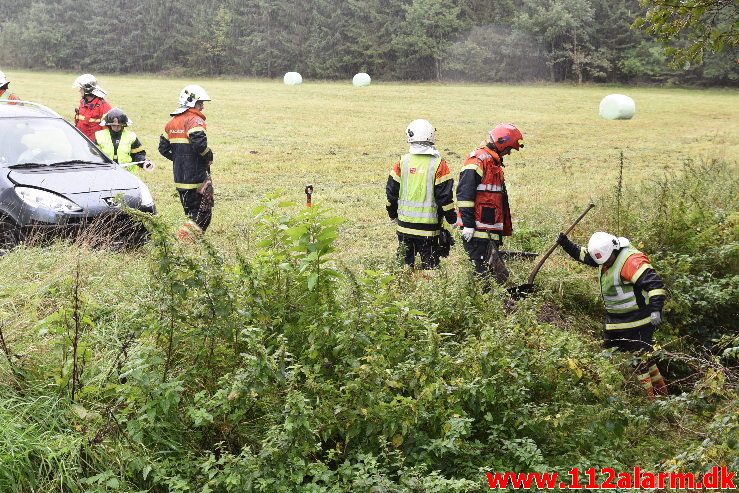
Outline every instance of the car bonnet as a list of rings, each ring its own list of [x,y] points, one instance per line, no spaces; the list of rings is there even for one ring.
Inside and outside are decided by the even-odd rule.
[[[121,191],[139,188],[139,181],[135,176],[120,167],[111,165],[96,165],[85,167],[58,167],[18,169],[11,169],[7,178],[17,185],[26,186],[48,190],[62,195],[111,191]]]

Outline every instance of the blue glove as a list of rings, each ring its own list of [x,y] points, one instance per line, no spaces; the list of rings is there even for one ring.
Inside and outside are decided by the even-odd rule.
[[[662,319],[661,314],[659,311],[655,311],[650,314],[651,323],[654,327],[658,327],[662,322]]]

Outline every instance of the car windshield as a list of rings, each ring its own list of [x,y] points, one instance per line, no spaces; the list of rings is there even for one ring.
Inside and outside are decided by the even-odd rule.
[[[15,118],[0,118],[0,167],[10,167],[28,165],[42,166],[47,165],[51,166],[59,163],[80,162],[98,164],[106,164],[106,160],[101,152],[84,138],[70,125],[63,120],[54,118]]]

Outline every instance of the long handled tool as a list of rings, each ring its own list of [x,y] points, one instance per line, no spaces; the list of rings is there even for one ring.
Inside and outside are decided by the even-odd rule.
[[[124,167],[130,167],[142,165],[143,169],[148,172],[154,171],[155,167],[155,163],[149,160],[145,160],[143,161],[139,161],[127,163],[119,163],[120,166]]]
[[[312,184],[307,184],[304,189],[306,196],[306,207],[312,207],[312,196],[314,189],[314,188]]]
[[[536,276],[546,260],[554,251],[557,247],[559,243],[555,242],[543,256],[534,268],[528,277],[527,282],[524,284],[507,289],[511,296],[515,298],[521,298],[534,290],[534,280]],[[591,202],[586,209],[582,213],[565,232],[565,235],[569,234],[591,209],[596,206]]]

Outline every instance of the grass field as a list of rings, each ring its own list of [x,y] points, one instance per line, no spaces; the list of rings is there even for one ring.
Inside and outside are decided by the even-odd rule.
[[[290,198],[302,203],[304,183],[315,183],[314,201],[328,206],[347,220],[338,244],[347,263],[392,256],[396,242],[384,210],[384,185],[389,167],[406,149],[403,129],[414,118],[428,118],[437,128],[437,145],[456,174],[465,156],[481,141],[486,131],[498,121],[514,122],[524,133],[526,148],[507,159],[506,177],[517,232],[534,230],[542,236],[560,231],[590,199],[597,204],[603,195],[614,190],[619,170],[619,152],[623,149],[625,160],[624,182],[627,187],[681,172],[685,159],[725,158],[734,163],[739,155],[739,93],[734,90],[708,90],[546,85],[520,86],[375,83],[367,88],[353,88],[349,82],[305,82],[302,86],[286,87],[279,80],[169,79],[159,77],[100,75],[99,82],[108,91],[110,104],[123,108],[134,121],[133,127],[159,168],[143,177],[151,188],[161,213],[174,225],[181,220],[181,209],[172,185],[171,164],[157,153],[158,138],[183,86],[194,82],[203,85],[214,100],[206,105],[209,141],[215,153],[216,210],[208,236],[222,246],[246,241],[251,220],[250,210],[268,193],[281,189]],[[77,91],[70,86],[76,74],[10,72],[13,90],[24,99],[42,102],[69,119],[78,103]],[[598,116],[599,99],[612,92],[627,93],[637,104],[636,117],[628,121],[605,121]],[[580,231],[598,228],[598,212],[587,219]],[[510,246],[532,247],[513,232]],[[115,256],[130,269],[130,257]]]
[[[379,254],[378,242],[389,247],[393,240],[385,220],[383,188],[389,166],[405,151],[404,128],[414,118],[427,118],[438,128],[437,144],[456,173],[465,155],[477,145],[491,125],[503,121],[513,122],[523,130],[526,148],[507,159],[507,177],[515,219],[533,221],[555,232],[578,209],[615,187],[620,149],[626,156],[625,186],[680,172],[685,158],[739,157],[739,92],[731,90],[700,90],[590,86],[548,86],[375,84],[367,88],[354,88],[348,82],[328,83],[308,81],[301,86],[287,88],[280,81],[183,79],[103,75],[99,77],[112,105],[122,107],[134,121],[134,128],[159,168],[147,177],[161,211],[174,219],[180,208],[173,196],[171,165],[156,152],[158,137],[176,104],[179,91],[188,82],[203,84],[213,99],[206,107],[209,141],[215,153],[214,177],[217,188],[217,207],[210,237],[238,237],[238,231],[249,224],[248,210],[266,193],[283,188],[288,196],[303,201],[303,185],[309,181],[316,185],[315,201],[329,205],[350,221],[344,232],[353,254]],[[76,91],[70,86],[75,74],[11,73],[13,90],[24,98],[44,103],[70,119],[78,102]],[[613,92],[627,93],[636,100],[637,114],[631,121],[606,121],[597,116],[600,98]]]
[[[209,141],[215,153],[216,210],[208,236],[224,249],[248,241],[253,208],[268,193],[283,189],[285,197],[304,202],[304,184],[315,183],[314,201],[328,206],[337,214],[347,219],[338,241],[341,259],[349,266],[392,257],[396,242],[384,209],[384,185],[389,167],[406,149],[403,129],[414,118],[427,118],[437,127],[437,145],[456,174],[463,160],[496,122],[509,121],[521,127],[527,145],[507,159],[506,175],[515,225],[509,247],[540,248],[591,200],[597,203],[616,187],[621,149],[625,157],[624,184],[628,187],[681,172],[685,159],[726,158],[735,165],[739,152],[739,93],[734,90],[707,90],[546,85],[521,86],[376,83],[366,88],[353,88],[349,82],[306,82],[301,86],[286,87],[280,81],[207,79],[185,80],[146,76],[99,76],[99,82],[108,91],[110,104],[123,108],[134,121],[133,127],[158,168],[142,177],[149,185],[162,215],[175,226],[182,220],[181,208],[172,185],[171,163],[157,154],[158,139],[181,90],[187,83],[201,83],[213,99],[206,107]],[[71,119],[79,98],[72,84],[76,74],[9,72],[13,90],[24,99],[40,102]],[[50,264],[65,271],[70,263],[53,261],[62,253],[30,255],[28,250],[0,260],[7,285],[33,287],[34,265],[43,272]],[[630,121],[605,121],[598,116],[599,99],[612,92],[627,93],[637,104],[637,115]],[[101,263],[91,270],[112,272],[135,279],[141,267],[136,254],[96,253]],[[599,211],[587,218],[579,230],[582,235],[598,227]],[[28,261],[25,269],[7,268]],[[527,273],[514,271],[520,279]]]
[[[367,255],[391,255],[394,238],[385,218],[383,189],[388,168],[405,150],[404,128],[414,118],[427,118],[437,127],[437,144],[456,173],[466,154],[479,143],[487,129],[499,121],[511,121],[522,129],[527,147],[507,159],[507,178],[515,221],[556,232],[588,200],[595,201],[614,188],[618,174],[619,151],[623,150],[626,158],[625,186],[681,172],[684,160],[720,157],[735,159],[739,156],[739,95],[738,91],[608,87],[403,84],[375,84],[367,88],[354,88],[348,83],[307,82],[301,86],[287,87],[279,81],[249,80],[193,80],[105,75],[98,77],[112,105],[122,107],[134,121],[133,127],[159,168],[146,177],[163,215],[177,222],[181,211],[172,186],[171,164],[157,153],[158,138],[183,86],[193,81],[204,85],[213,99],[206,107],[210,144],[215,153],[216,210],[209,237],[239,241],[250,220],[249,211],[265,194],[282,188],[286,196],[302,202],[304,183],[316,184],[315,202],[324,203],[349,220],[340,243],[352,260]],[[79,97],[71,85],[75,74],[11,72],[13,90],[26,99],[41,102],[71,119]],[[628,93],[637,103],[637,116],[629,121],[606,121],[597,116],[600,98],[612,92]]]

